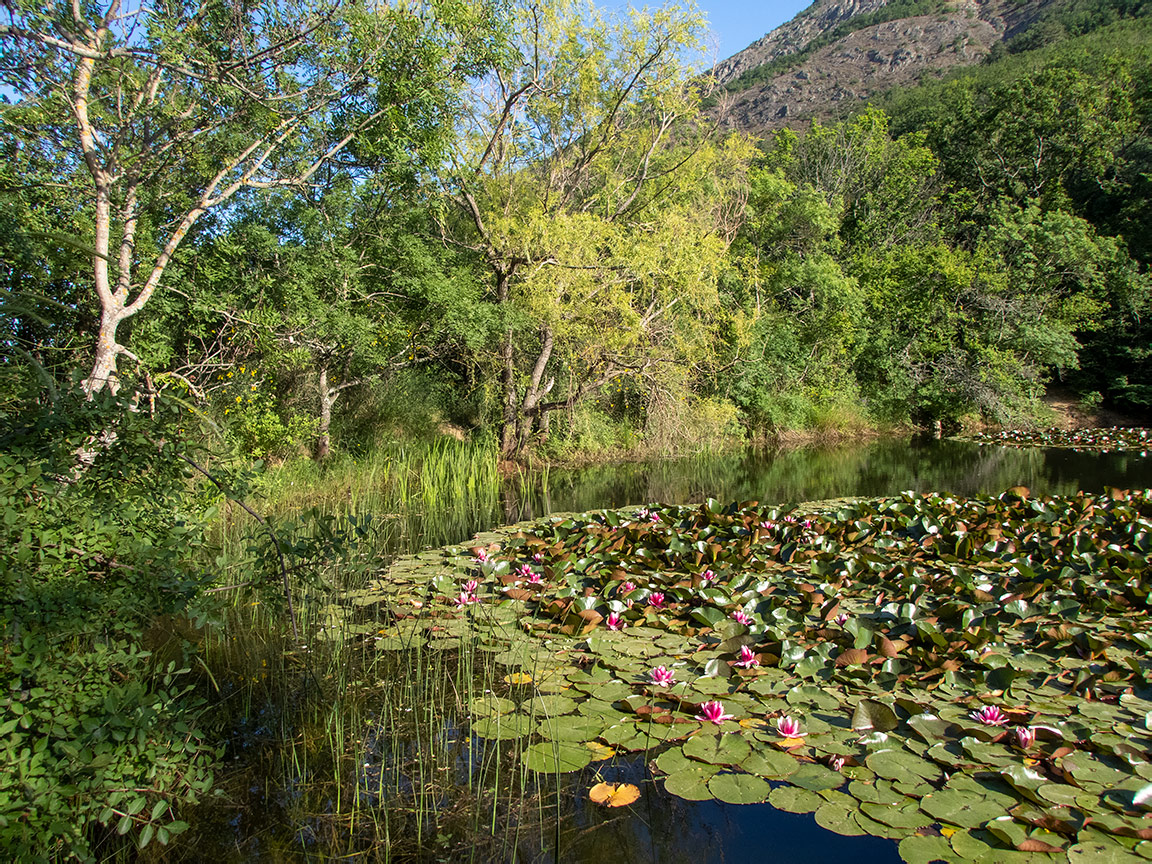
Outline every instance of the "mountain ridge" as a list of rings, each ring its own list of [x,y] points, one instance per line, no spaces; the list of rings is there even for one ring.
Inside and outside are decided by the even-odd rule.
[[[713,68],[715,79],[722,87],[709,110],[724,128],[763,135],[784,127],[803,129],[814,119],[823,121],[840,118],[893,87],[913,84],[925,75],[942,76],[956,67],[978,64],[1000,43],[1028,28],[1054,0],[818,0],[811,6]]]

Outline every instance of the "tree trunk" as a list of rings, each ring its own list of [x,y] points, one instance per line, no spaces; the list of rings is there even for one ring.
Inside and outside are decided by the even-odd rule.
[[[530,380],[528,389],[521,404],[517,419],[517,433],[516,437],[517,455],[526,448],[531,437],[533,427],[536,423],[536,408],[542,398],[551,390],[554,383],[553,378],[541,389],[541,384],[546,366],[550,359],[553,347],[553,332],[547,328],[543,331],[543,341]]]
[[[111,310],[105,309],[102,315],[98,336],[94,362],[89,376],[83,383],[83,388],[90,396],[107,386],[113,393],[117,392],[119,385],[116,360],[119,346],[116,341],[116,332],[120,318]]]
[[[328,387],[327,368],[321,368],[320,373],[319,385],[320,401],[320,420],[315,450],[315,458],[322,461],[330,455],[330,428],[332,408],[339,392]]]
[[[518,451],[516,436],[517,392],[515,377],[515,359],[512,328],[507,328],[501,348],[501,378],[502,400],[501,437],[501,458],[512,458]],[[507,303],[509,297],[511,270],[496,269],[496,297],[498,304],[503,305]]]

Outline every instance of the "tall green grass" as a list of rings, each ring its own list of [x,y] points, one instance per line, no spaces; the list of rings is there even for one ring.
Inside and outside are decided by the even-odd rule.
[[[295,640],[272,573],[263,585],[251,585],[252,560],[268,561],[268,538],[250,516],[233,505],[221,509],[220,544],[217,625],[207,628],[202,647],[206,688],[212,691],[219,725],[227,742],[221,801],[207,802],[193,818],[192,856],[214,855],[259,839],[260,854],[272,857],[356,855],[358,860],[407,861],[436,859],[486,861],[517,857],[520,844],[541,845],[549,810],[519,766],[520,741],[479,743],[466,732],[470,700],[503,687],[490,654],[467,642],[454,650],[434,650],[419,644],[400,652],[375,652],[373,611],[346,605],[343,596],[383,576],[395,555],[466,540],[475,532],[537,512],[541,503],[527,493],[527,476],[501,477],[494,443],[445,440],[396,444],[364,457],[343,456],[323,465],[300,461],[267,470],[246,503],[267,519],[287,553],[299,641]]]

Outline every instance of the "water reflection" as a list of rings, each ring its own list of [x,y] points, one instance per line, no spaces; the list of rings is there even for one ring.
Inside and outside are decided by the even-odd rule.
[[[1036,493],[1067,494],[1082,490],[1098,491],[1106,487],[1143,488],[1152,485],[1152,460],[1133,452],[1104,454],[1049,448],[1026,449],[976,445],[967,442],[882,440],[776,451],[754,450],[658,462],[608,465],[549,473],[546,487],[540,483],[505,490],[503,514],[513,521],[534,518],[553,512],[578,511],[652,502],[688,504],[710,497],[723,501],[797,502],[839,497],[892,495],[906,490],[948,492],[959,495],[997,494],[1014,485],[1026,485]]]
[[[599,767],[556,781],[540,780],[526,811],[502,813],[487,844],[471,845],[468,856],[437,855],[424,845],[405,857],[392,837],[362,837],[338,820],[325,818],[326,807],[309,803],[311,815],[303,820],[289,800],[293,776],[277,785],[274,768],[259,763],[247,766],[253,794],[262,789],[279,789],[226,822],[230,830],[202,815],[199,844],[190,844],[192,858],[220,860],[328,860],[346,851],[361,860],[444,860],[662,864],[704,864],[772,860],[774,864],[817,864],[852,860],[885,864],[900,861],[895,842],[869,837],[842,837],[819,827],[812,816],[786,813],[767,806],[736,806],[715,802],[688,802],[665,793],[637,759]],[[1065,494],[1108,487],[1144,488],[1152,486],[1152,460],[1133,452],[1106,454],[1055,449],[1017,449],[949,441],[895,441],[887,440],[778,451],[752,450],[655,463],[609,465],[516,478],[408,516],[387,515],[364,520],[378,531],[373,556],[398,554],[465,541],[478,531],[554,513],[649,503],[685,504],[709,498],[778,503],[855,496],[884,496],[907,490],[948,492],[959,495],[994,494],[1021,484],[1040,494]],[[642,800],[620,812],[590,805],[585,796],[598,771],[604,780],[634,782],[645,791]],[[379,819],[387,825],[388,804],[378,801]]]

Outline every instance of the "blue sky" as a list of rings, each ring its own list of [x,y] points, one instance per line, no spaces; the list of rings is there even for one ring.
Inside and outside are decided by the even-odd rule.
[[[761,3],[754,0],[696,0],[700,9],[706,12],[711,29],[718,39],[719,46],[716,52],[716,60],[722,60],[738,52],[776,27],[792,18],[796,13],[811,5],[812,0],[767,0]]]

